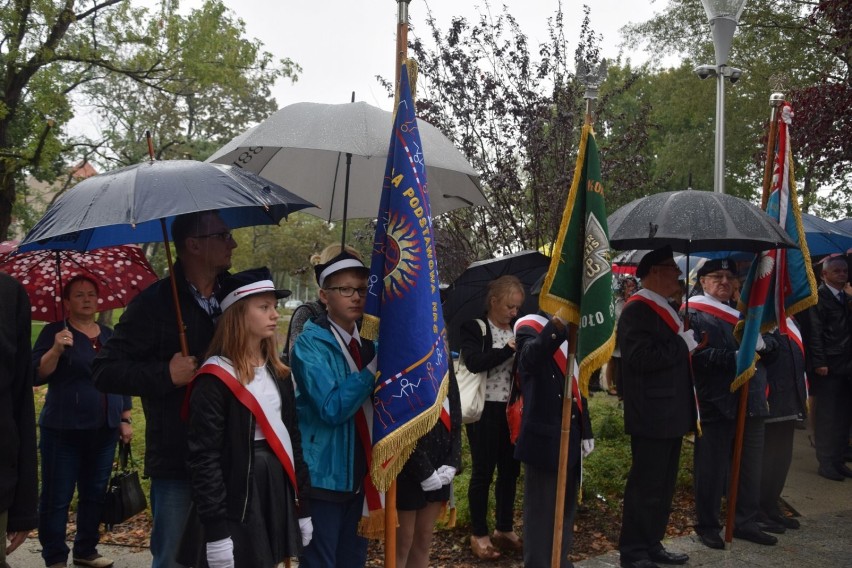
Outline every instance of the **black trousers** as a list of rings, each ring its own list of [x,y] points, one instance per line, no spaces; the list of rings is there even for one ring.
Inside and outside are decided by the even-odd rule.
[[[625,490],[622,524],[619,540],[619,549],[622,561],[631,562],[649,558],[649,553],[663,549],[661,541],[664,537],[669,518],[676,482],[682,441],[682,437],[658,439],[635,436],[631,437],[632,463]]]
[[[778,503],[785,484],[788,472],[792,461],[795,424],[795,419],[776,422],[765,422],[764,445],[760,492],[760,508],[763,515],[781,516],[781,511]]]
[[[542,470],[524,463],[524,499],[523,512],[524,568],[551,568],[551,561],[555,513],[556,491],[558,472]],[[573,546],[573,529],[577,508],[577,498],[580,474],[580,460],[568,470],[567,483],[563,516],[562,539],[560,559],[560,568],[571,568],[573,565],[568,558]],[[572,452],[580,449],[571,448]]]
[[[734,419],[702,423],[703,436],[696,438],[694,457],[694,487],[697,522],[695,527],[696,533],[713,532],[718,533],[722,526],[719,516],[722,496],[727,494],[729,484],[735,429]],[[744,528],[756,521],[759,511],[761,474],[763,455],[764,418],[747,417],[745,421],[735,517],[735,527]]]
[[[466,428],[470,446],[472,466],[468,495],[472,532],[476,536],[484,536],[489,534],[487,517],[488,499],[495,469],[498,471],[495,489],[496,512],[496,530],[506,532],[513,531],[513,516],[517,482],[520,472],[520,463],[514,457],[514,446],[510,441],[505,402],[486,401],[481,419],[474,423],[468,424]]]
[[[815,397],[814,420],[816,453],[820,466],[836,468],[844,464],[843,455],[848,445],[850,426],[852,419],[852,381],[849,377],[831,375],[814,377],[812,393]]]

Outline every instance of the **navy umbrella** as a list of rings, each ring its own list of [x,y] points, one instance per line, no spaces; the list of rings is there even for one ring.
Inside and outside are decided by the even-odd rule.
[[[280,223],[288,214],[314,205],[283,188],[250,172],[231,166],[188,160],[148,161],[85,179],[62,195],[28,233],[19,246],[20,251],[48,249],[90,250],[107,246],[160,241],[164,239],[163,224],[169,228],[174,217],[181,214],[200,211],[217,210],[230,228]]]
[[[276,224],[288,214],[315,205],[254,174],[231,166],[187,160],[157,161],[153,160],[119,169],[83,180],[59,198],[20,243],[19,251],[51,249],[90,250],[106,246],[162,241],[168,244],[171,221],[176,215],[204,211],[217,211],[230,228],[270,224]],[[188,353],[183,322],[175,282],[171,279],[182,354]],[[170,249],[166,246],[169,274],[174,273]],[[149,152],[153,155],[149,137]]]

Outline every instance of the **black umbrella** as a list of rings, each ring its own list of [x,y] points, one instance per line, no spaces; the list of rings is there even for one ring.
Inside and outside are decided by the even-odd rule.
[[[638,249],[655,249],[669,244],[673,250],[688,254],[701,251],[722,250],[735,250],[755,252],[771,249],[796,247],[783,229],[760,208],[740,198],[720,193],[691,190],[655,194],[634,201],[620,208],[608,217],[608,226],[610,233],[610,245],[617,250]]]
[[[551,259],[538,251],[523,251],[498,258],[474,262],[448,287],[446,300],[443,305],[444,315],[448,331],[451,350],[458,351],[458,335],[460,326],[466,321],[481,317],[486,313],[485,298],[488,284],[498,277],[511,274],[519,278],[524,286],[526,294],[524,304],[521,309],[519,315],[534,313],[538,310],[537,299],[530,294],[530,289],[542,275],[546,273]]]

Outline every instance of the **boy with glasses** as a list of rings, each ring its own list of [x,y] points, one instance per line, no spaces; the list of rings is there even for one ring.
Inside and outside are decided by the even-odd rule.
[[[292,368],[297,390],[297,409],[304,447],[304,456],[312,477],[311,508],[315,531],[311,542],[303,551],[298,563],[305,568],[334,566],[341,567],[364,567],[366,560],[367,540],[357,534],[365,499],[369,501],[377,496],[369,478],[368,461],[371,451],[370,434],[365,435],[372,408],[371,396],[374,386],[376,367],[376,348],[371,341],[361,339],[358,326],[364,309],[369,271],[358,258],[345,250],[328,262],[314,266],[321,299],[328,311],[307,322],[292,349]]]

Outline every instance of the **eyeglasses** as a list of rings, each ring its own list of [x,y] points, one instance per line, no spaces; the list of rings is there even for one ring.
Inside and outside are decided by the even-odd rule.
[[[329,287],[324,290],[331,290],[335,291],[343,297],[352,297],[357,290],[359,297],[365,297],[367,292],[368,287],[359,287],[341,286],[336,287]]]
[[[197,235],[191,238],[217,238],[223,241],[229,241],[233,240],[233,234],[229,231],[224,231],[222,232],[214,233],[202,235]]]
[[[730,281],[734,281],[737,277],[733,275],[723,274],[706,274],[705,277],[717,282],[724,280]]]

